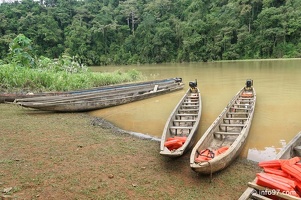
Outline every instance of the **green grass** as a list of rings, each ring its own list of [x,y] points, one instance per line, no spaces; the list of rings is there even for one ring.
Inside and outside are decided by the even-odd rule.
[[[51,199],[162,199],[204,199],[208,200],[223,199],[228,200],[237,199],[247,187],[247,182],[252,181],[260,170],[256,164],[241,158],[235,160],[233,164],[224,170],[213,175],[212,182],[209,176],[198,175],[189,168],[189,152],[179,159],[171,159],[163,157],[159,154],[159,142],[139,139],[129,135],[120,133],[113,128],[105,129],[100,126],[92,125],[93,118],[86,114],[74,113],[51,113],[22,108],[9,104],[0,104],[0,153],[1,157],[0,164],[0,191],[10,187],[14,188],[9,195],[14,199],[48,199],[51,193]]]
[[[134,69],[127,71],[123,72],[119,70],[112,72],[100,73],[87,71],[83,71],[79,73],[71,73],[64,71],[53,71],[41,69],[33,68],[20,67],[10,64],[12,65],[0,65],[0,91],[9,91],[7,92],[24,91],[38,92],[49,91],[66,91],[80,89],[85,89],[107,85],[113,84],[117,84],[127,82],[132,82],[143,79],[143,77],[141,73]]]

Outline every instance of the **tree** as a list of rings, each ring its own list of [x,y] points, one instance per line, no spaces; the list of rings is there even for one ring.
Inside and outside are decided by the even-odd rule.
[[[26,37],[25,35],[21,34],[20,34],[10,43],[9,48],[9,53],[8,55],[10,59],[10,62],[22,67],[29,67],[34,68],[35,66],[35,61],[32,52],[31,40]]]

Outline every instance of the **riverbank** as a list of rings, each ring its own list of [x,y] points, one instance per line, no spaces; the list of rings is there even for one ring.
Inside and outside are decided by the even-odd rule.
[[[85,113],[53,113],[21,108],[11,104],[0,104],[0,189],[2,198],[23,199],[207,199],[238,199],[247,186],[247,182],[253,180],[256,172],[261,171],[255,163],[242,159],[238,159],[228,168],[218,173],[214,174],[211,183],[209,176],[199,176],[189,168],[189,152],[179,159],[169,159],[159,155],[159,142],[155,140],[138,138],[123,131],[102,120],[93,118]]]

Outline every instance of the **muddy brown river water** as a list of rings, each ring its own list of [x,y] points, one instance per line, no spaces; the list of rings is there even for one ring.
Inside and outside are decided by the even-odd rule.
[[[257,99],[253,122],[249,134],[247,141],[241,156],[256,161],[272,159],[287,142],[297,133],[301,130],[301,59],[293,59],[289,60],[269,60],[202,63],[168,64],[148,65],[91,67],[92,70],[102,72],[109,71],[135,69],[142,72],[149,80],[160,79],[174,77],[181,77],[186,85],[183,90],[144,100],[123,105],[90,112],[91,115],[103,118],[111,122],[121,128],[130,131],[138,132],[160,138],[165,124],[168,117],[189,86],[187,82],[196,80],[197,78],[202,97],[202,115],[199,129],[197,135],[198,140],[206,130],[217,117],[235,94],[244,86],[246,79],[253,79],[255,88],[257,95]]]

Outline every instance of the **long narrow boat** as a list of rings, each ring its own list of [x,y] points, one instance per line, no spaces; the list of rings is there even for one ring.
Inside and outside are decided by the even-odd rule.
[[[229,165],[240,153],[246,141],[252,121],[256,102],[256,93],[253,87],[253,80],[247,80],[245,85],[233,98],[217,118],[202,136],[193,149],[190,158],[190,166],[195,172],[203,174],[210,174],[223,169]]]
[[[119,92],[126,92],[136,90],[134,89],[140,90],[148,88],[154,88],[155,85],[161,86],[161,87],[165,86],[169,84],[173,84],[176,82],[181,82],[181,78],[170,78],[168,79],[157,80],[151,81],[140,82],[134,83],[120,84],[112,85],[97,87],[89,89],[78,90],[63,92],[62,91],[61,95],[46,95],[34,96],[31,98],[16,98],[15,102],[43,102],[58,101],[62,101],[64,100],[69,101],[74,98],[87,98],[95,96],[102,96],[110,94],[115,94]]]
[[[160,149],[160,154],[164,156],[173,157],[178,157],[182,155],[189,149],[192,147],[200,121],[202,108],[201,96],[199,88],[195,87],[197,86],[196,82],[190,82],[190,87],[182,98],[177,105],[169,117],[167,121],[161,138]]]
[[[263,194],[272,194],[277,198],[292,200],[293,199],[300,199],[299,197],[293,196],[287,193],[287,194],[283,192],[274,192],[277,190],[275,190],[260,186],[256,184],[257,180],[257,178],[256,177],[253,181],[248,183],[248,187],[245,191],[240,197],[239,200],[243,200],[262,199],[267,199],[265,200],[271,199]],[[280,159],[288,159],[292,158],[296,156],[300,157],[301,155],[301,130],[276,156],[275,160]]]
[[[184,85],[181,78],[174,78],[172,79],[166,79],[162,80],[145,82],[134,84],[128,84],[122,85],[101,87],[92,91],[76,91],[70,94],[48,97],[43,97],[20,99],[16,99],[14,103],[21,106],[31,108],[47,111],[70,112],[88,111],[98,109],[119,105],[136,101],[164,94],[178,90],[183,89]]]
[[[87,89],[69,91],[55,92],[41,92],[37,93],[29,92],[11,92],[13,93],[4,92],[0,93],[0,103],[14,102],[16,100],[24,102],[26,101],[30,102],[37,101],[41,102],[42,101],[46,101],[59,99],[63,96],[83,95],[104,93],[110,93],[114,91],[120,91],[131,90],[134,88],[144,87],[148,85],[158,84],[173,83],[175,79],[176,78],[168,78],[170,79],[165,79],[159,80],[149,81],[134,83],[120,84],[104,86]]]
[[[49,104],[52,103],[59,104],[57,103],[71,102],[75,100],[77,101],[82,100],[92,100],[92,99],[108,97],[119,96],[131,94],[134,92],[139,92],[140,94],[144,93],[148,91],[156,90],[159,88],[167,88],[177,86],[181,81],[181,79],[167,79],[165,80],[155,81],[139,83],[135,84],[130,84],[111,86],[106,86],[87,90],[73,91],[67,93],[62,95],[52,96],[47,96],[31,98],[21,99],[16,99],[14,103],[20,103],[27,104],[36,102],[40,104],[45,103]]]

